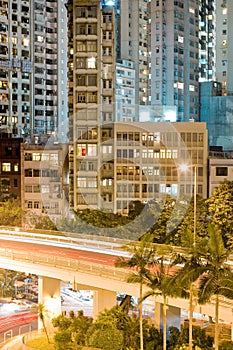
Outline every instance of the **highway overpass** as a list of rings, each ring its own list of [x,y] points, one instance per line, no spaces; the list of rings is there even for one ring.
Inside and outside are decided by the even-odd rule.
[[[2,228],[0,231],[0,267],[23,272],[35,274],[39,276],[39,302],[45,304],[49,301],[53,301],[53,311],[50,316],[53,317],[60,312],[60,281],[76,281],[76,289],[86,289],[94,291],[94,305],[93,309],[94,317],[105,308],[110,308],[116,304],[116,292],[122,293],[134,296],[139,298],[139,286],[135,284],[126,283],[130,270],[115,267],[114,264],[118,256],[123,256],[129,254],[121,250],[122,245],[128,242],[121,240],[104,238],[98,237],[78,236],[66,236],[42,235],[38,233]],[[179,322],[180,318],[180,309],[188,309],[188,300],[168,298],[168,325],[174,325],[174,318]],[[233,301],[222,298],[220,303],[219,318],[225,322],[232,322]],[[201,306],[196,303],[194,311],[210,316],[214,318],[214,297],[209,304]],[[162,298],[156,296],[155,305],[156,314],[157,316],[155,322],[158,327],[161,323],[161,312]]]

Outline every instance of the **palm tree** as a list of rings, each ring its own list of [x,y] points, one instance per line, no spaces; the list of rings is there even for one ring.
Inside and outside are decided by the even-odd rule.
[[[156,259],[155,265],[156,265],[154,269],[149,273],[145,276],[145,280],[144,282],[149,289],[143,296],[142,301],[146,299],[151,296],[155,296],[162,295],[163,299],[163,350],[166,350],[166,346],[167,338],[166,340],[167,324],[167,296],[174,296],[178,297],[179,296],[184,297],[184,290],[175,284],[174,278],[170,272],[170,265],[164,262],[164,256]]]
[[[182,266],[176,273],[174,277],[174,283],[180,286],[185,290],[184,297],[189,296],[189,350],[192,350],[193,344],[193,319],[194,303],[195,287],[195,283],[202,274],[203,273],[202,266],[201,257],[199,253],[205,246],[206,239],[198,240],[194,246],[192,240],[190,241],[190,245],[185,254],[175,254],[173,258],[172,265],[178,265]]]
[[[152,266],[155,259],[156,252],[154,246],[149,243],[144,242],[146,241],[142,241],[137,244],[128,245],[124,247],[130,254],[130,258],[119,257],[116,262],[114,266],[120,267],[124,267],[129,268],[133,270],[132,274],[126,279],[128,283],[139,283],[139,312],[140,334],[140,350],[143,350],[143,324],[142,305],[141,301],[143,296],[143,285],[146,277],[149,273],[149,266]]]
[[[224,245],[223,239],[219,231],[214,225],[209,225],[208,230],[209,235],[209,239],[207,245],[207,250],[202,256],[202,269],[203,273],[200,279],[199,285],[198,298],[199,303],[204,303],[208,302],[213,295],[215,296],[215,333],[214,342],[215,350],[218,350],[219,346],[219,296],[221,295],[231,299],[233,299],[233,273],[230,268],[226,263],[228,259],[230,252]]]
[[[40,304],[42,303],[38,304],[38,315],[40,320],[41,320],[43,327],[44,331],[45,331],[48,342],[49,344],[50,342],[50,341],[49,337],[45,323],[45,308],[44,304]]]

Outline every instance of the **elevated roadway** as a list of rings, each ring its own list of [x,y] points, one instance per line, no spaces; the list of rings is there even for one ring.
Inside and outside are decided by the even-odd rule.
[[[0,231],[0,267],[35,274],[46,280],[45,289],[40,289],[43,294],[48,287],[52,285],[51,281],[76,281],[78,289],[90,289],[97,292],[99,296],[94,299],[94,316],[106,307],[111,307],[116,301],[115,293],[118,292],[134,296],[139,298],[139,286],[135,284],[126,283],[127,277],[130,273],[128,269],[116,268],[114,265],[118,256],[126,256],[129,254],[121,249],[122,245],[128,243],[128,241],[99,237],[91,237],[79,235],[73,236],[55,236],[51,234],[42,235],[36,232],[26,232],[14,230],[3,227]],[[232,323],[233,301],[222,298],[220,304],[219,316],[222,321]],[[210,316],[214,318],[214,297],[209,304],[201,306],[196,303],[194,311]],[[168,298],[168,304],[171,308],[188,309],[188,300]],[[156,303],[162,304],[162,298],[156,296]],[[55,282],[55,290],[58,286]]]

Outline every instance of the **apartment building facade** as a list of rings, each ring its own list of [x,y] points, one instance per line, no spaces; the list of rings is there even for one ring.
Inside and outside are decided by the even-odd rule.
[[[67,15],[65,7],[66,1],[36,0],[31,1],[27,0],[22,1],[16,0],[1,0],[0,5],[0,97],[1,102],[0,111],[0,127],[6,131],[25,138],[33,134],[50,134],[55,131],[62,137],[66,137],[66,131],[64,125],[68,113],[67,104]]]
[[[46,214],[53,219],[60,218],[67,215],[68,211],[68,187],[67,176],[68,168],[66,160],[67,150],[67,144],[57,144],[44,146],[33,144],[34,143],[29,144],[21,143],[21,199],[22,207],[27,212],[31,212],[37,215]]]
[[[209,154],[209,180],[208,178],[209,185],[208,194],[209,196],[213,193],[214,189],[218,187],[220,183],[224,182],[225,180],[232,181],[233,181],[233,152],[215,151],[210,151]]]
[[[194,172],[196,168],[197,180],[196,184],[197,192],[201,197],[207,197],[207,186],[208,148],[207,131],[205,123],[195,123],[191,122],[177,123],[170,123],[162,122],[154,123],[146,122],[144,123],[116,123],[114,127],[114,172],[113,179],[115,180],[113,184],[114,192],[113,196],[114,200],[114,211],[127,212],[130,204],[135,201],[139,201],[147,203],[153,200],[159,200],[166,195],[176,198],[183,196],[190,199],[194,192]],[[187,171],[182,171],[182,165],[187,165]]]
[[[217,81],[222,83],[223,94],[229,96],[233,96],[233,78],[232,80],[233,63],[231,58],[233,53],[233,24],[231,19],[233,14],[233,4],[231,0],[216,0],[216,16],[217,20],[216,25],[216,77]]]
[[[176,198],[183,196],[191,198],[194,190],[194,169],[197,173],[197,193],[203,197],[207,197],[208,136],[205,123],[196,123],[190,122],[184,123],[148,122],[122,123],[112,124],[112,134],[107,134],[104,126],[100,134],[105,136],[98,148],[101,165],[94,178],[93,172],[88,171],[86,164],[90,164],[92,160],[91,154],[85,152],[75,153],[80,165],[80,170],[74,173],[76,180],[76,190],[74,186],[74,194],[77,199],[77,206],[73,209],[83,209],[89,207],[105,211],[127,213],[131,202],[140,201],[146,203],[152,200],[159,200],[166,195]],[[188,171],[182,172],[181,167],[184,163],[188,167]],[[77,144],[77,149],[82,145]]]
[[[20,144],[23,140],[20,138],[13,138],[11,134],[4,133],[0,133],[0,202],[4,201],[9,198],[21,198],[21,163]]]
[[[107,125],[113,122],[115,117],[115,64],[116,60],[115,53],[115,23],[116,19],[114,6],[108,6],[108,2],[101,2],[98,0],[76,0],[68,2],[70,36],[69,43],[70,47],[69,66],[72,67],[69,78],[70,84],[70,104],[71,129],[70,133],[73,141],[70,147],[70,204],[72,209],[81,208],[87,206],[83,203],[86,201],[95,208],[100,207],[101,195],[99,185],[100,180],[99,171],[101,168],[101,162],[99,149],[102,140],[110,137],[112,130]],[[85,195],[86,199],[83,200],[82,189],[84,183],[86,190]],[[100,126],[105,124],[104,131]]]
[[[131,80],[134,79],[135,93],[135,106],[139,103],[143,107],[147,108],[149,102],[148,86],[154,87],[160,84],[156,78],[162,83],[161,77],[152,78],[152,66],[161,71],[164,63],[171,71],[165,73],[171,83],[163,82],[168,89],[165,93],[172,96],[172,101],[168,102],[174,106],[177,101],[178,114],[184,116],[184,100],[186,95],[193,92],[193,106],[199,101],[195,99],[198,94],[198,72],[194,72],[198,64],[198,39],[196,35],[198,28],[198,1],[190,1],[190,6],[186,7],[182,2],[164,1],[128,1],[70,0],[68,4],[69,28],[69,69],[71,133],[70,156],[70,205],[72,209],[83,209],[87,207],[115,212],[122,209],[122,205],[118,205],[116,199],[118,194],[117,185],[116,155],[117,147],[115,143],[117,139],[118,125],[115,121],[124,121],[124,112],[118,117],[115,108],[120,89],[126,91],[124,78],[119,73],[123,64],[124,75],[131,74]],[[191,58],[186,57],[185,35],[188,31],[181,24],[188,12],[191,21],[190,28],[192,32],[190,43]],[[204,124],[187,123],[188,128],[201,128],[200,134],[203,134],[203,147],[196,154],[202,153],[203,159],[207,159],[206,154],[207,149],[206,138],[207,132],[202,130]],[[189,88],[188,94],[185,89],[184,79],[186,59],[191,68],[192,77],[188,75]],[[158,42],[153,42],[153,48],[157,44],[158,52],[150,51],[150,44],[148,23],[151,23],[151,34],[154,41],[157,34],[159,38]],[[176,183],[163,191],[172,195],[178,195],[180,189]],[[123,131],[129,124],[132,129],[141,127],[133,123],[119,124]],[[141,188],[134,200],[146,200]],[[203,183],[199,193],[206,196],[206,183],[203,176]],[[174,60],[178,54],[181,58],[178,69],[174,69]],[[174,102],[174,84],[177,84],[177,93],[183,95]],[[136,107],[134,120],[138,120],[140,108]],[[150,127],[154,130],[161,127],[151,122]],[[126,62],[133,62],[132,67],[126,67]],[[144,61],[138,57],[139,52],[144,57]],[[159,58],[150,63],[152,56]],[[138,131],[139,143],[142,135]],[[141,89],[141,96],[138,90],[140,85]],[[165,101],[160,100],[160,106]],[[140,51],[140,44],[144,49]],[[172,25],[172,34],[169,32]],[[154,191],[151,197],[156,196]],[[154,17],[148,18],[152,13]],[[122,17],[118,17],[122,11]],[[129,113],[125,115],[129,118]]]

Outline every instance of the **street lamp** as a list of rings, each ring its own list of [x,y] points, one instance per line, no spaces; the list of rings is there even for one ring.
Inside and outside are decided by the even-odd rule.
[[[186,172],[190,167],[193,168],[194,168],[194,222],[193,239],[193,245],[195,248],[196,244],[196,233],[197,215],[197,180],[197,166],[195,165],[185,165],[185,164],[180,166],[181,171],[182,171]]]
[[[196,199],[197,193],[197,166],[195,165],[183,165],[180,167],[181,171],[187,171],[190,167],[193,168],[194,168],[194,221],[193,240],[193,246],[195,250],[196,244],[196,219],[197,203]],[[192,350],[193,346],[193,337],[192,333],[193,323],[192,321],[194,309],[193,308],[193,283],[191,283],[190,286],[190,295],[189,299],[190,303],[190,311],[189,330],[189,350]]]

